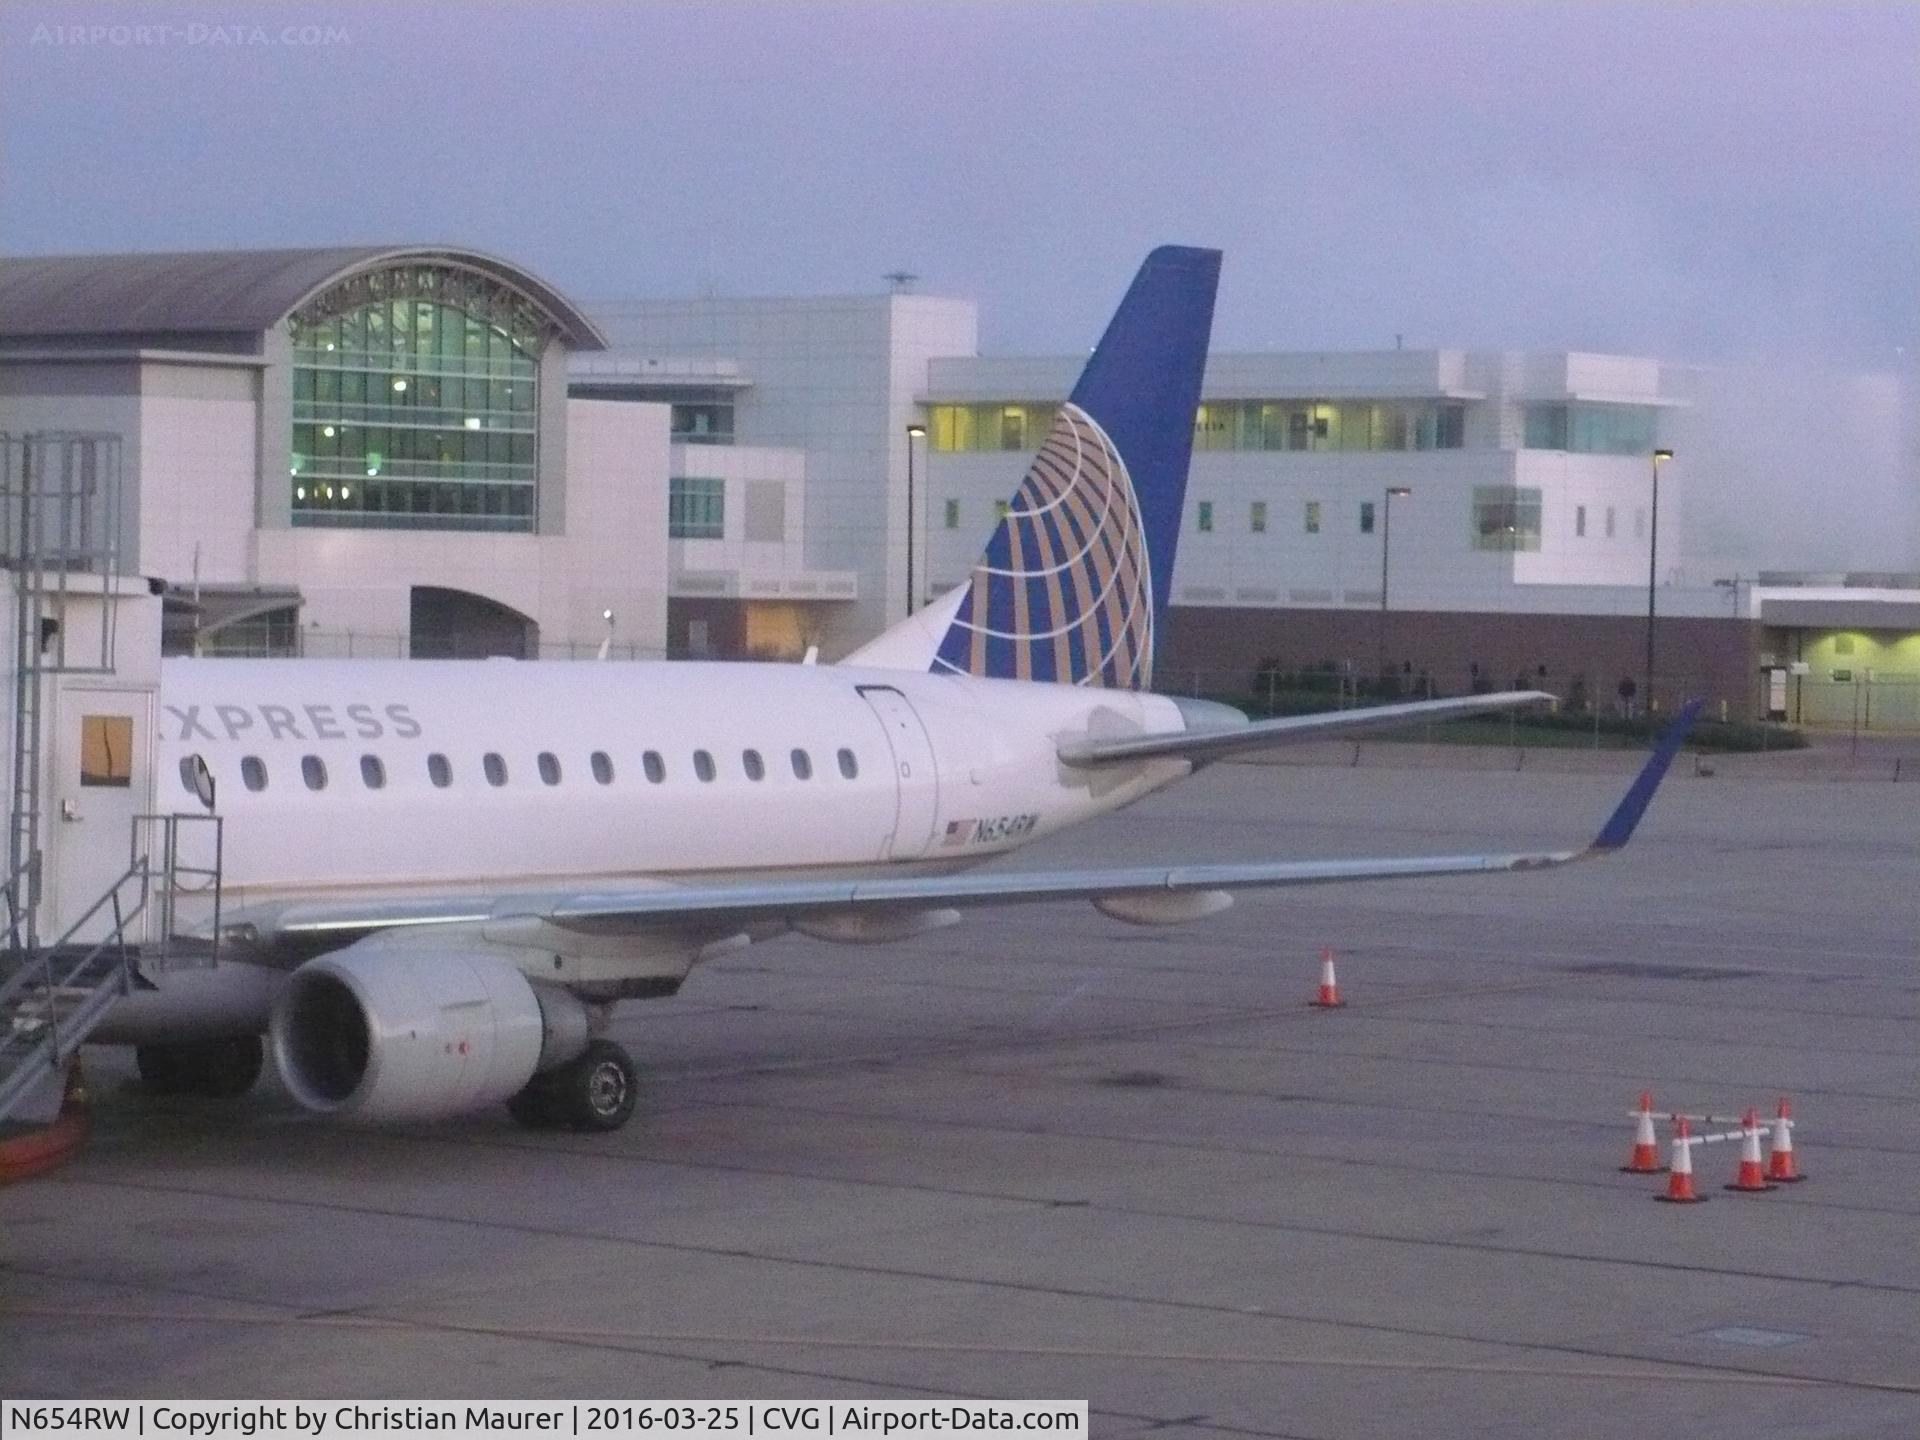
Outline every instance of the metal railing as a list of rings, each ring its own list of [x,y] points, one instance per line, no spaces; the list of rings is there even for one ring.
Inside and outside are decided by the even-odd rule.
[[[148,857],[140,855],[53,944],[25,957],[0,986],[0,1110],[3,1120],[31,1089],[59,1071],[117,1000],[131,989],[135,953],[126,940],[128,927],[148,906],[152,872]],[[89,943],[75,939],[109,909],[113,925],[103,937]],[[131,884],[137,887],[129,904],[123,904],[122,892]]]

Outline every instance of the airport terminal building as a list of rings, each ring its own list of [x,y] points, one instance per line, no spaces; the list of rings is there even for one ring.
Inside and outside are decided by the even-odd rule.
[[[981,358],[974,302],[919,294],[577,303],[515,263],[458,246],[397,246],[250,252],[0,259],[0,432],[101,431],[120,436],[126,563],[167,586],[169,645],[204,653],[589,656],[610,640],[614,655],[838,657],[962,579],[1079,371],[1080,357]],[[1655,698],[1704,693],[1736,712],[1845,724],[1863,683],[1913,682],[1874,713],[1920,719],[1920,585],[1904,574],[1740,574],[1696,554],[1675,491],[1740,483],[1716,419],[1723,401],[1701,372],[1646,357],[1444,350],[1214,354],[1206,375],[1159,683],[1219,693],[1247,688],[1256,672],[1325,669],[1448,693],[1526,683],[1610,706],[1643,674],[1650,554],[1660,626]]]
[[[567,357],[605,343],[591,320],[524,268],[457,247],[379,247],[222,253],[0,259],[0,432],[105,431],[120,436],[124,563],[169,585],[168,633],[209,653],[526,654],[602,642],[610,610],[618,641],[655,654],[662,648],[668,448],[665,411],[568,399]]]

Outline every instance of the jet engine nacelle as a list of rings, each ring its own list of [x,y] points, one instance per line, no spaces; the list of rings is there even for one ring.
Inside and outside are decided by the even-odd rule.
[[[373,940],[312,960],[294,971],[271,1016],[271,1046],[281,1075],[294,1097],[308,1109],[368,1121],[426,1121],[474,1111],[505,1101],[521,1090],[536,1073],[564,1063],[585,1050],[589,1028],[586,1007],[567,990],[532,983],[514,966],[496,957],[381,943]]]

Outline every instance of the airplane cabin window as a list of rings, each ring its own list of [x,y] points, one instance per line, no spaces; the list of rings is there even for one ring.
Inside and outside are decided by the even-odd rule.
[[[540,752],[537,758],[538,771],[543,782],[549,786],[558,785],[561,779],[561,767],[557,757],[551,752]]]
[[[750,749],[744,751],[742,757],[743,768],[749,780],[758,781],[763,780],[765,773],[765,767],[760,753],[756,750]]]
[[[658,784],[664,781],[666,773],[663,759],[658,752],[649,750],[643,754],[643,768],[649,783]]]
[[[810,757],[804,749],[794,748],[790,756],[793,773],[796,778],[804,781],[810,779],[812,774],[812,767]]]
[[[194,756],[188,755],[180,759],[178,770],[183,790],[188,794],[197,797],[198,793],[195,781]]]
[[[267,788],[267,773],[263,762],[256,756],[245,756],[241,762],[241,774],[244,785],[250,791],[259,792]]]
[[[440,753],[432,753],[427,758],[428,771],[431,782],[438,788],[445,788],[451,785],[452,779],[451,765],[447,757]]]
[[[847,748],[840,748],[837,757],[840,771],[844,777],[850,780],[856,778],[858,774],[858,763],[853,751]]]
[[[376,790],[383,788],[386,782],[386,776],[384,764],[376,755],[366,754],[361,757],[360,766],[363,781],[367,788]]]
[[[505,785],[507,780],[507,770],[504,760],[498,753],[488,752],[483,757],[483,770],[489,784],[496,787]]]
[[[702,750],[695,750],[693,757],[694,768],[697,776],[702,782],[711,782],[715,777],[715,767],[713,759],[709,752]]]
[[[324,789],[327,783],[327,771],[325,763],[320,757],[312,755],[302,757],[301,766],[303,778],[308,788],[316,792]]]
[[[614,778],[613,766],[610,758],[604,751],[594,751],[590,756],[590,766],[593,776],[597,783],[604,785],[611,784]]]

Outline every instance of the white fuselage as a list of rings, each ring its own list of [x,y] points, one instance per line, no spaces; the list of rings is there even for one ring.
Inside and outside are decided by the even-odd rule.
[[[178,659],[163,664],[158,783],[162,810],[196,810],[188,769],[197,754],[213,772],[223,822],[226,902],[233,907],[292,896],[590,887],[705,874],[972,862],[1121,806],[1189,772],[1185,762],[1164,760],[1093,774],[1060,765],[1054,751],[1063,737],[1183,729],[1179,709],[1162,697],[1097,689],[842,667],[728,663],[306,662]]]

